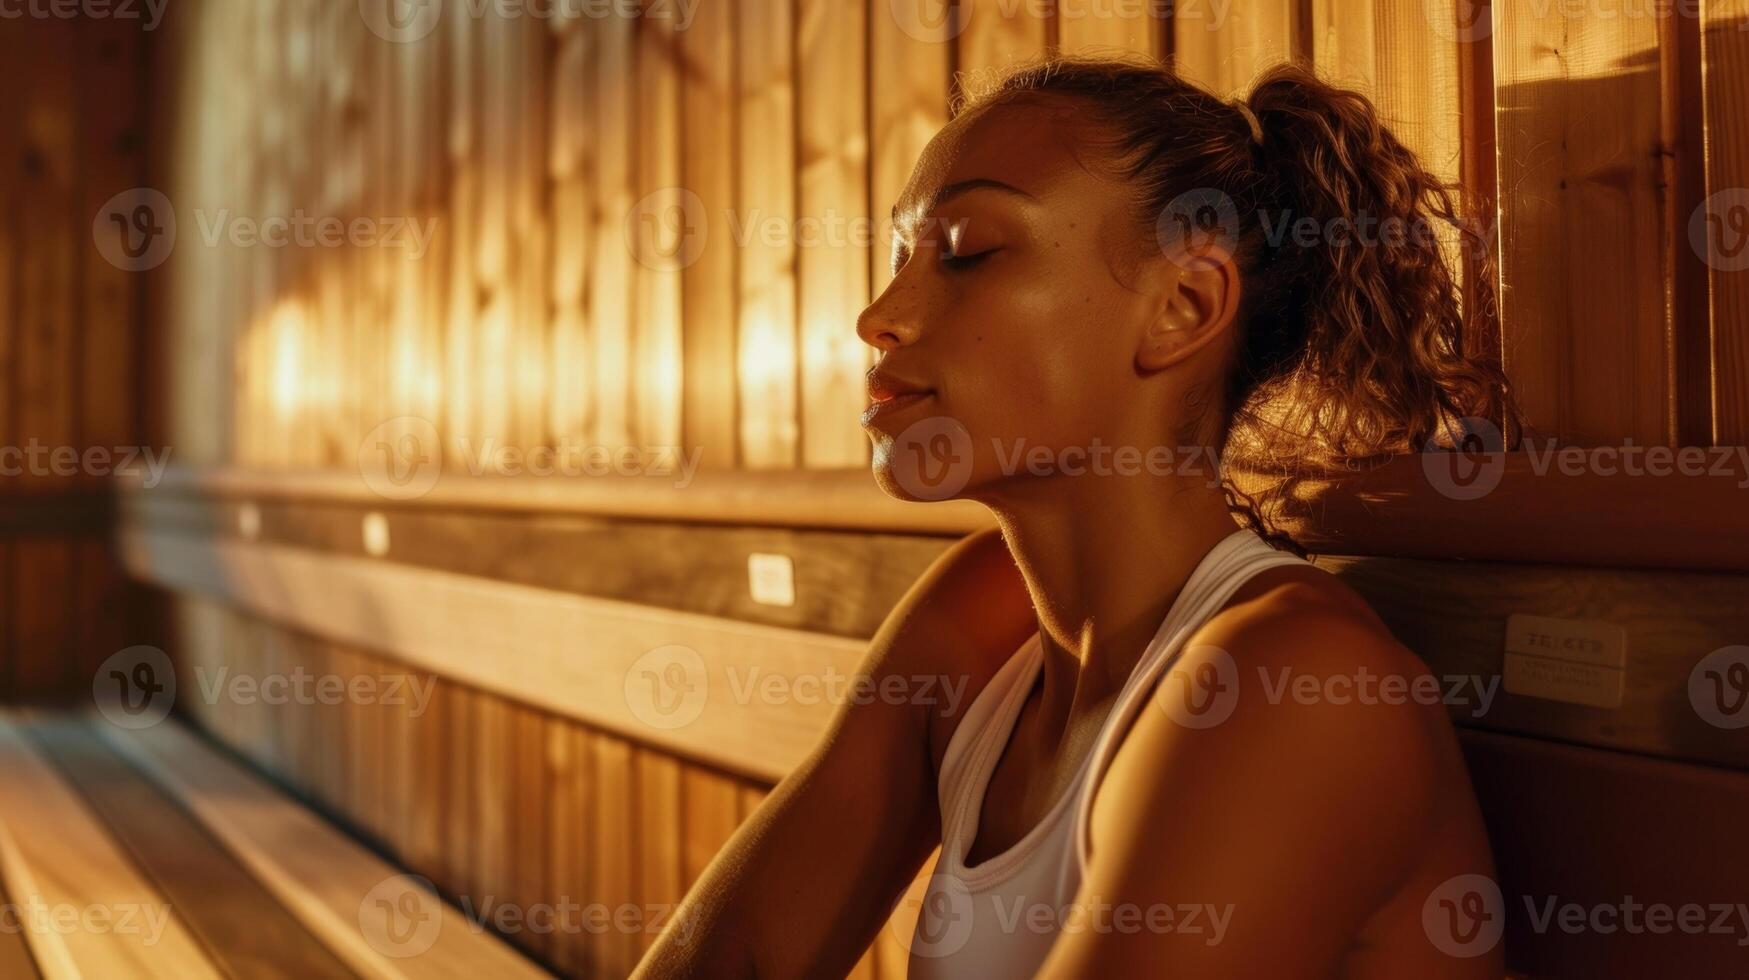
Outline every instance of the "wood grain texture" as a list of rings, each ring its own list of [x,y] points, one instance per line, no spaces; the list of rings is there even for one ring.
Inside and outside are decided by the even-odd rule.
[[[798,465],[800,447],[796,270],[797,184],[793,18],[789,5],[737,5],[737,197],[731,231],[738,256],[738,356],[740,441],[738,458],[750,469],[788,469]]]
[[[1064,55],[1123,57],[1139,55],[1158,60],[1166,54],[1166,40],[1170,22],[1165,6],[1114,0],[1059,0],[1057,8],[1059,48]]]
[[[1181,74],[1225,98],[1244,96],[1255,76],[1266,67],[1295,58],[1300,20],[1298,0],[1261,0],[1257,3],[1224,5],[1207,3],[1186,4],[1172,19],[1174,64]]]
[[[1662,226],[1658,51],[1659,27],[1654,16],[1574,17],[1559,8],[1543,16],[1528,7],[1501,5],[1495,12],[1495,70],[1502,233],[1504,362],[1529,422],[1543,434],[1581,445],[1668,444],[1673,439],[1669,380],[1672,358],[1662,276]]]
[[[1740,125],[1749,111],[1749,3],[1744,0],[1713,0],[1705,5],[1701,35],[1705,96],[1706,191],[1710,203],[1700,215],[1688,214],[1675,230],[1693,236],[1692,223],[1699,220],[1709,235],[1706,251],[1710,292],[1710,359],[1712,370],[1712,441],[1719,445],[1749,445],[1749,263],[1742,257],[1749,254],[1749,142]]]
[[[108,833],[160,892],[217,967],[234,977],[349,979],[356,976],[263,888],[192,816],[114,752],[90,726],[91,720],[64,716],[32,716],[21,729],[27,739],[77,791]]]
[[[731,4],[700,4],[693,25],[680,35],[681,77],[681,186],[696,197],[671,217],[681,223],[687,237],[680,255],[682,337],[681,376],[682,445],[703,452],[703,466],[728,469],[738,465],[738,250],[732,245],[732,222],[738,190],[737,151],[736,22]]]
[[[863,641],[740,623],[444,573],[265,546],[216,545],[149,534],[132,536],[122,547],[130,568],[163,584],[209,596],[259,616],[323,635],[325,640],[392,651],[409,666],[438,673],[480,689],[473,698],[511,697],[712,764],[734,768],[753,761],[747,774],[776,779],[804,755],[834,706],[829,699],[806,693],[852,672],[864,653]],[[498,743],[493,735],[471,739],[458,727],[452,751],[452,807],[461,805],[466,833],[451,829],[451,848],[464,849],[486,837],[474,799],[485,795],[492,764],[480,757]],[[318,797],[331,805],[343,797],[345,754],[335,752],[321,763]],[[500,864],[474,852],[460,877],[465,891]],[[326,725],[345,726],[338,707],[319,705],[312,712]]]
[[[8,804],[0,820],[0,875],[4,875],[6,893],[23,904],[78,910],[81,927],[66,930],[49,925],[27,929],[26,937],[42,974],[50,978],[96,976],[219,978],[224,976],[168,900],[142,873],[70,787],[18,730],[18,715],[0,712],[0,784],[5,785]]]
[[[375,896],[401,897],[400,891],[384,888],[399,881],[396,870],[306,810],[291,803],[237,764],[228,760],[173,723],[133,733],[118,734],[100,727],[110,746],[172,795],[239,859],[246,868],[351,968],[365,976],[382,978],[506,976],[516,977],[545,975],[492,936],[474,930],[456,910],[431,897],[417,900],[416,921],[438,923],[428,932],[408,931],[405,922],[398,931],[389,917],[396,902],[374,900]]]
[[[871,251],[871,296],[879,296],[891,280],[891,212],[897,204],[916,161],[929,140],[946,123],[954,45],[906,31],[894,11],[906,8],[889,7],[884,17],[878,12],[869,19],[869,93],[870,211],[877,223]]]
[[[813,468],[848,467],[865,464],[870,445],[857,419],[865,405],[864,374],[873,361],[873,349],[862,342],[855,330],[857,316],[869,300],[869,180],[867,31],[871,0],[802,0],[796,26],[797,76],[808,81],[797,89],[798,147],[798,216],[811,223],[805,234],[798,227],[797,272],[799,296],[801,464]]]
[[[0,931],[0,975],[26,980],[38,980],[41,976],[22,932],[15,930]],[[6,891],[4,875],[0,875],[0,902],[11,903],[16,902]]]
[[[684,210],[682,179],[680,41],[673,9],[652,5],[637,22],[635,102],[631,107],[636,143],[635,197],[638,208],[652,207],[664,215]],[[681,271],[677,263],[647,258],[637,264],[631,382],[635,409],[633,446],[674,447],[682,445],[681,383],[682,367]],[[672,227],[657,245],[658,255],[681,255],[686,247],[684,225],[677,235]]]

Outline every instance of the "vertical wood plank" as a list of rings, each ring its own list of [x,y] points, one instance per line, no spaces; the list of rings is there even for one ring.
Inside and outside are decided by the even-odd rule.
[[[645,836],[634,820],[636,793],[633,747],[629,743],[610,735],[595,732],[592,736],[593,760],[593,822],[595,859],[593,900],[612,910],[638,901],[636,856],[645,844]],[[587,945],[595,976],[627,976],[635,963],[642,948],[637,935],[611,925]]]
[[[610,15],[586,26],[595,36],[594,118],[595,174],[595,234],[591,255],[589,324],[592,336],[596,444],[617,447],[632,445],[632,316],[635,308],[634,263],[626,240],[625,221],[633,206],[635,135],[633,113],[636,50],[635,21]]]
[[[871,210],[879,227],[870,256],[871,295],[878,296],[891,281],[891,212],[903,191],[915,162],[933,135],[946,123],[951,80],[953,45],[905,31],[891,9],[885,17],[879,10],[870,19],[869,83],[871,156],[870,169]]]
[[[557,444],[580,444],[593,434],[588,308],[588,284],[595,227],[591,213],[594,175],[592,33],[573,21],[558,35],[553,70],[551,138],[549,145],[549,174],[551,182],[552,262],[550,290],[552,310],[548,429]]]
[[[866,460],[870,446],[856,419],[866,403],[863,375],[871,362],[870,351],[853,330],[856,318],[869,299],[868,192],[867,67],[864,54],[868,41],[866,0],[802,0],[797,28],[800,76],[809,82],[798,89],[800,137],[799,214],[821,230],[799,240],[797,253],[800,296],[802,463],[811,468],[859,466]]]
[[[140,128],[144,107],[138,82],[142,72],[140,33],[129,23],[114,18],[93,20],[81,26],[78,37],[79,155],[82,169],[80,214],[95,216],[106,201],[142,182],[144,138]],[[81,273],[79,446],[107,450],[142,444],[137,422],[139,302],[139,277],[109,263],[88,243],[80,249]],[[82,688],[105,657],[129,645],[132,595],[105,539],[77,544],[75,586],[69,593],[75,602],[74,690]],[[5,288],[0,285],[0,309],[4,309]],[[5,362],[4,342],[0,340],[0,362]],[[4,441],[5,423],[0,420],[0,441]]]
[[[738,351],[741,460],[745,467],[756,469],[791,469],[798,461],[797,323],[795,265],[796,189],[793,22],[789,6],[745,4],[737,7],[739,105],[737,135],[739,170],[738,206],[731,220],[740,258]]]
[[[1222,97],[1231,98],[1243,95],[1256,75],[1266,67],[1294,58],[1299,11],[1296,0],[1260,0],[1249,4],[1233,4],[1224,8],[1209,4],[1189,5],[1176,10],[1173,20],[1173,53],[1178,72]]]
[[[1313,0],[1314,60],[1320,77],[1367,94],[1397,138],[1417,153],[1431,170],[1449,183],[1459,179],[1463,130],[1458,106],[1460,90],[1456,0]],[[1440,17],[1453,25],[1443,31],[1434,28],[1432,20]]]
[[[1541,16],[1531,7],[1501,5],[1495,9],[1497,120],[1501,196],[1504,362],[1530,423],[1544,435],[1591,446],[1631,439],[1641,445],[1666,443],[1670,436],[1669,349],[1660,241],[1664,224],[1660,198],[1658,28],[1652,16],[1573,17],[1560,7]]]
[[[549,957],[557,934],[540,931],[548,925],[533,911],[544,905],[561,911],[566,908],[553,888],[548,850],[550,846],[548,795],[552,791],[548,777],[548,716],[519,704],[513,708],[512,726],[513,754],[507,769],[510,781],[507,820],[513,854],[512,876],[499,893],[508,893],[523,911],[524,930],[510,939],[528,951]]]
[[[1706,202],[1676,229],[1690,238],[1701,237],[1710,293],[1711,361],[1713,380],[1712,441],[1718,445],[1749,445],[1749,138],[1741,123],[1749,114],[1749,0],[1707,0],[1701,37],[1705,84]]]
[[[450,723],[446,726],[444,755],[447,766],[444,879],[440,885],[452,894],[472,894],[477,880],[479,829],[475,800],[478,790],[476,762],[479,741],[475,730],[479,695],[462,685],[449,685],[450,697],[448,707]]]
[[[667,257],[683,255],[686,247],[684,222],[678,228],[657,222],[654,242],[640,241],[636,277],[633,397],[635,405],[634,431],[636,444],[645,449],[681,444],[681,283],[679,265]],[[681,190],[680,82],[675,11],[667,5],[650,4],[636,25],[635,135],[637,208],[667,215],[683,211],[685,203]],[[642,252],[647,243],[657,247],[654,255]]]
[[[1131,3],[1126,0],[1079,0],[1058,6],[1060,48],[1063,54],[1109,57],[1143,56],[1158,60],[1164,56],[1168,20],[1154,15],[1165,7],[1144,3]]]
[[[672,216],[689,236],[678,257],[681,264],[682,360],[682,441],[689,451],[703,450],[702,465],[730,469],[738,463],[737,286],[737,249],[730,238],[737,191],[736,152],[735,18],[732,5],[711,2],[698,7],[693,24],[679,37],[684,69],[681,74],[682,186],[696,197]]]
[[[552,717],[546,724],[547,741],[549,890],[556,900],[587,906],[597,894],[592,873],[595,863],[593,748],[589,735],[573,722]],[[592,976],[589,949],[594,937],[583,929],[556,934],[552,954],[554,965],[569,975]]]
[[[447,850],[451,814],[449,781],[453,772],[453,758],[447,753],[449,732],[462,724],[453,713],[454,693],[451,685],[429,674],[415,673],[412,678],[428,692],[428,701],[422,714],[408,721],[409,784],[404,837],[401,850],[409,867],[420,869],[440,885],[445,885],[454,877],[449,868]]]
[[[18,274],[21,261],[21,229],[16,209],[0,209],[0,310],[7,314],[0,318],[0,384],[11,390],[15,368],[15,350],[18,335],[17,306]],[[15,617],[16,594],[11,584],[13,565],[10,544],[0,540],[0,690],[7,692],[0,701],[13,701],[22,679],[16,678],[17,656],[11,625]],[[0,193],[6,200],[15,200],[22,190],[22,112],[9,112],[0,114]],[[0,30],[0,82],[8,91],[21,92],[24,34],[17,30]],[[10,398],[0,398],[0,444],[18,445]],[[19,490],[12,479],[0,478],[0,505]]]
[[[448,113],[447,124],[450,188],[448,219],[449,296],[447,313],[444,426],[446,465],[465,465],[463,441],[476,447],[483,434],[476,343],[476,319],[479,309],[480,291],[475,276],[481,188],[484,181],[479,162],[479,82],[476,21],[469,17],[444,18]]]
[[[513,801],[510,764],[513,745],[513,706],[493,694],[478,691],[474,698],[474,817],[473,832],[476,839],[476,865],[465,894],[471,895],[477,907],[488,896],[502,895],[513,879],[512,816],[510,810]]]
[[[659,934],[657,926],[666,926],[671,920],[671,913],[684,896],[687,885],[684,877],[682,807],[682,763],[671,755],[639,747],[635,754],[638,827],[640,835],[637,852],[637,874],[639,901],[643,912],[643,929],[635,938],[639,956],[652,945]]]
[[[1018,63],[1046,55],[1056,42],[1055,34],[1057,23],[1055,4],[1015,3],[1010,0],[962,0],[957,9],[960,25],[958,40],[958,68],[962,73],[980,75],[998,73]]]
[[[79,208],[77,146],[75,21],[51,18],[32,21],[18,71],[30,94],[19,108],[22,150],[17,200],[20,253],[17,283],[11,388],[13,418],[12,445],[63,451],[74,447],[78,428],[75,337],[77,328],[79,261],[87,223],[67,220]],[[67,657],[73,550],[63,539],[22,537],[11,545],[11,622],[15,696],[53,697],[70,689],[76,681]],[[72,489],[68,478],[30,467],[12,479],[16,492],[55,493]]]

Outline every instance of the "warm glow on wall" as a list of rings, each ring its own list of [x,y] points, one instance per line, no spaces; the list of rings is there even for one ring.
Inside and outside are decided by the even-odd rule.
[[[277,304],[269,314],[267,327],[272,355],[272,404],[276,415],[282,419],[290,419],[307,398],[303,386],[306,369],[303,345],[304,334],[308,328],[308,317],[302,303],[295,299],[286,299]]]

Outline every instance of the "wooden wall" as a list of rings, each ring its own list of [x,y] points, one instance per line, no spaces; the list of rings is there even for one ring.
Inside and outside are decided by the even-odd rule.
[[[381,38],[350,3],[185,1],[170,15],[164,88],[174,96],[162,182],[186,226],[155,313],[171,330],[175,430],[187,461],[263,466],[342,466],[380,422],[410,414],[432,420],[446,440],[700,447],[710,466],[843,467],[863,460],[856,379],[869,357],[850,329],[856,312],[888,276],[879,225],[921,145],[946,116],[958,72],[982,72],[1043,51],[1169,54],[1187,75],[1236,95],[1262,65],[1296,58],[1366,92],[1437,171],[1498,202],[1503,305],[1492,331],[1538,432],[1581,443],[1702,444],[1740,439],[1748,399],[1741,272],[1697,254],[1689,233],[1710,194],[1729,230],[1741,226],[1742,152],[1729,126],[1745,58],[1740,2],[1706,2],[1706,16],[1566,16],[1573,5],[1504,5],[1487,21],[1459,21],[1459,0],[1278,0],[1244,5],[1185,4],[1171,21],[1109,16],[1141,7],[1090,0],[1037,4],[966,0],[945,24],[866,0],[698,4],[689,23],[668,3],[639,18],[557,17],[445,14],[417,41]],[[279,248],[192,244],[201,224],[295,213],[328,219],[432,223],[429,251],[381,247]]]
[[[197,600],[186,600],[178,624],[188,649],[201,651],[200,667],[254,677],[284,676],[300,668],[311,674],[388,685],[403,678],[430,694],[395,704],[353,698],[337,703],[242,704],[184,698],[196,720],[228,743],[245,747],[252,761],[397,861],[431,879],[447,896],[463,896],[476,907],[492,899],[523,910],[566,902],[637,907],[629,929],[510,932],[508,940],[569,976],[623,977],[654,939],[688,886],[765,794],[767,786],[644,748],[632,741],[407,668],[366,651],[338,645]]]
[[[944,22],[881,0],[702,0],[688,25],[660,16],[550,19],[450,8],[418,38],[379,33],[351,0],[180,0],[156,38],[154,184],[173,200],[183,233],[173,257],[149,281],[150,319],[167,353],[162,393],[179,462],[236,470],[347,470],[422,418],[449,475],[468,471],[461,445],[686,447],[714,468],[772,470],[860,467],[867,451],[855,421],[868,354],[852,332],[854,315],[889,278],[880,224],[921,146],[946,118],[961,74],[1047,51],[1131,51],[1164,58],[1224,94],[1237,94],[1263,64],[1294,57],[1367,92],[1433,167],[1497,206],[1502,306],[1474,326],[1483,345],[1499,351],[1539,432],[1582,444],[1739,444],[1749,427],[1749,274],[1692,247],[1691,222],[1705,199],[1748,183],[1749,153],[1732,128],[1742,113],[1749,4],[1706,0],[1703,18],[1565,17],[1571,5],[1502,4],[1476,24],[1465,0],[1289,0],[1182,4],[1172,20],[1114,19],[1102,0],[962,0]],[[656,902],[679,895],[762,794],[761,784],[438,677],[436,702],[420,720],[363,708],[189,707],[226,742],[455,894],[499,893]],[[178,662],[350,674],[406,671],[380,653],[345,647],[204,601],[179,600]],[[203,240],[223,220],[292,216],[365,222],[373,234],[409,221],[434,229],[427,252],[356,245],[274,248]],[[568,973],[621,976],[649,937],[618,933],[606,939],[513,937]],[[863,963],[865,975],[899,975],[903,956],[886,942]],[[1749,197],[1720,218],[1749,220]],[[58,408],[34,427],[70,424]]]
[[[0,120],[0,701],[65,697],[89,686],[92,669],[138,627],[137,612],[106,543],[110,507],[103,491],[109,470],[128,450],[144,448],[138,279],[103,256],[107,227],[94,220],[113,196],[141,184],[143,166],[142,34],[134,21],[0,18],[0,86],[7,92]]]

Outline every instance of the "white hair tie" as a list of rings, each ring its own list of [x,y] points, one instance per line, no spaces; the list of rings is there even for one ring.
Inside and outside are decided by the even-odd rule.
[[[1232,104],[1247,122],[1250,130],[1253,143],[1261,146],[1264,140],[1263,130],[1260,121],[1255,113],[1244,100],[1236,100]]]

